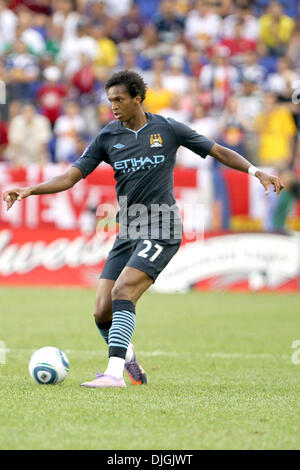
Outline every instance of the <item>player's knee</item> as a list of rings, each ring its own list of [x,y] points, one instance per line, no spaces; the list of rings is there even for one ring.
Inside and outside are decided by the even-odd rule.
[[[111,292],[112,300],[128,300],[134,302],[135,300],[135,292],[134,285],[132,285],[132,284],[122,280],[123,281],[116,282]]]
[[[112,317],[112,313],[111,302],[101,302],[97,304],[96,303],[94,314],[95,321],[98,323],[102,323],[106,322],[111,321]]]

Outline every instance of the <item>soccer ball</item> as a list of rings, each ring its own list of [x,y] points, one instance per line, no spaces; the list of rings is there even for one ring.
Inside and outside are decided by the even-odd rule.
[[[33,379],[37,381],[40,384],[56,384],[62,382],[66,377],[68,373],[69,369],[69,362],[67,357],[64,352],[59,349],[55,347],[44,347],[36,351],[35,351],[31,357],[29,364],[29,372]]]

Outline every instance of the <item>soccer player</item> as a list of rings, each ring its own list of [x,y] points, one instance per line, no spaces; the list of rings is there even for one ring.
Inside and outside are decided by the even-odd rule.
[[[86,177],[103,161],[108,163],[113,167],[115,174],[117,196],[120,208],[118,216],[120,227],[119,232],[102,271],[97,290],[94,316],[98,330],[108,345],[109,357],[108,366],[103,374],[97,374],[96,379],[82,384],[87,387],[126,387],[123,375],[124,367],[134,384],[142,384],[147,382],[146,374],[137,361],[133,346],[130,342],[134,331],[136,322],[135,309],[138,299],[150,287],[178,250],[181,241],[182,227],[173,192],[173,170],[176,158],[176,151],[180,145],[185,146],[203,158],[209,154],[227,166],[256,176],[264,187],[267,195],[272,185],[278,196],[283,185],[279,178],[265,173],[252,166],[247,160],[237,153],[197,133],[187,126],[170,118],[144,112],[142,105],[146,94],[146,86],[141,76],[131,71],[126,70],[113,74],[106,84],[106,92],[116,119],[104,127],[87,148],[83,154],[66,173],[32,187],[8,189],[2,194],[8,209],[17,201],[32,195],[56,193],[71,188],[81,179]]]

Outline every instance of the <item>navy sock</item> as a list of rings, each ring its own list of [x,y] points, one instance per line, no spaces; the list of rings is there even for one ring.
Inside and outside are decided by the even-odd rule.
[[[95,320],[96,325],[98,329],[98,330],[105,341],[108,344],[109,331],[112,325],[112,321],[104,322],[99,323]]]
[[[108,341],[109,349],[109,357],[115,356],[124,359],[126,355],[127,349],[135,329],[136,320],[135,315],[135,308],[134,304],[130,301],[126,300],[113,300],[112,303],[112,325],[109,331],[109,337]]]

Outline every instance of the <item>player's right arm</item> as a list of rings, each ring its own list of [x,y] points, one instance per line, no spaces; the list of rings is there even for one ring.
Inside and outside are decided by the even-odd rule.
[[[6,202],[7,208],[8,211],[16,201],[18,200],[20,201],[25,198],[32,195],[50,194],[64,191],[74,186],[77,182],[83,178],[83,175],[80,169],[73,166],[65,173],[37,185],[23,188],[15,188],[9,189],[3,192],[3,200]]]
[[[64,191],[74,186],[78,181],[87,176],[104,160],[106,159],[106,153],[102,143],[102,135],[104,130],[102,130],[93,140],[83,153],[79,159],[74,162],[71,168],[65,173],[35,186],[20,188],[15,188],[9,189],[3,192],[3,199],[7,205],[7,210],[11,208],[15,201],[20,200],[32,195],[50,194]]]

